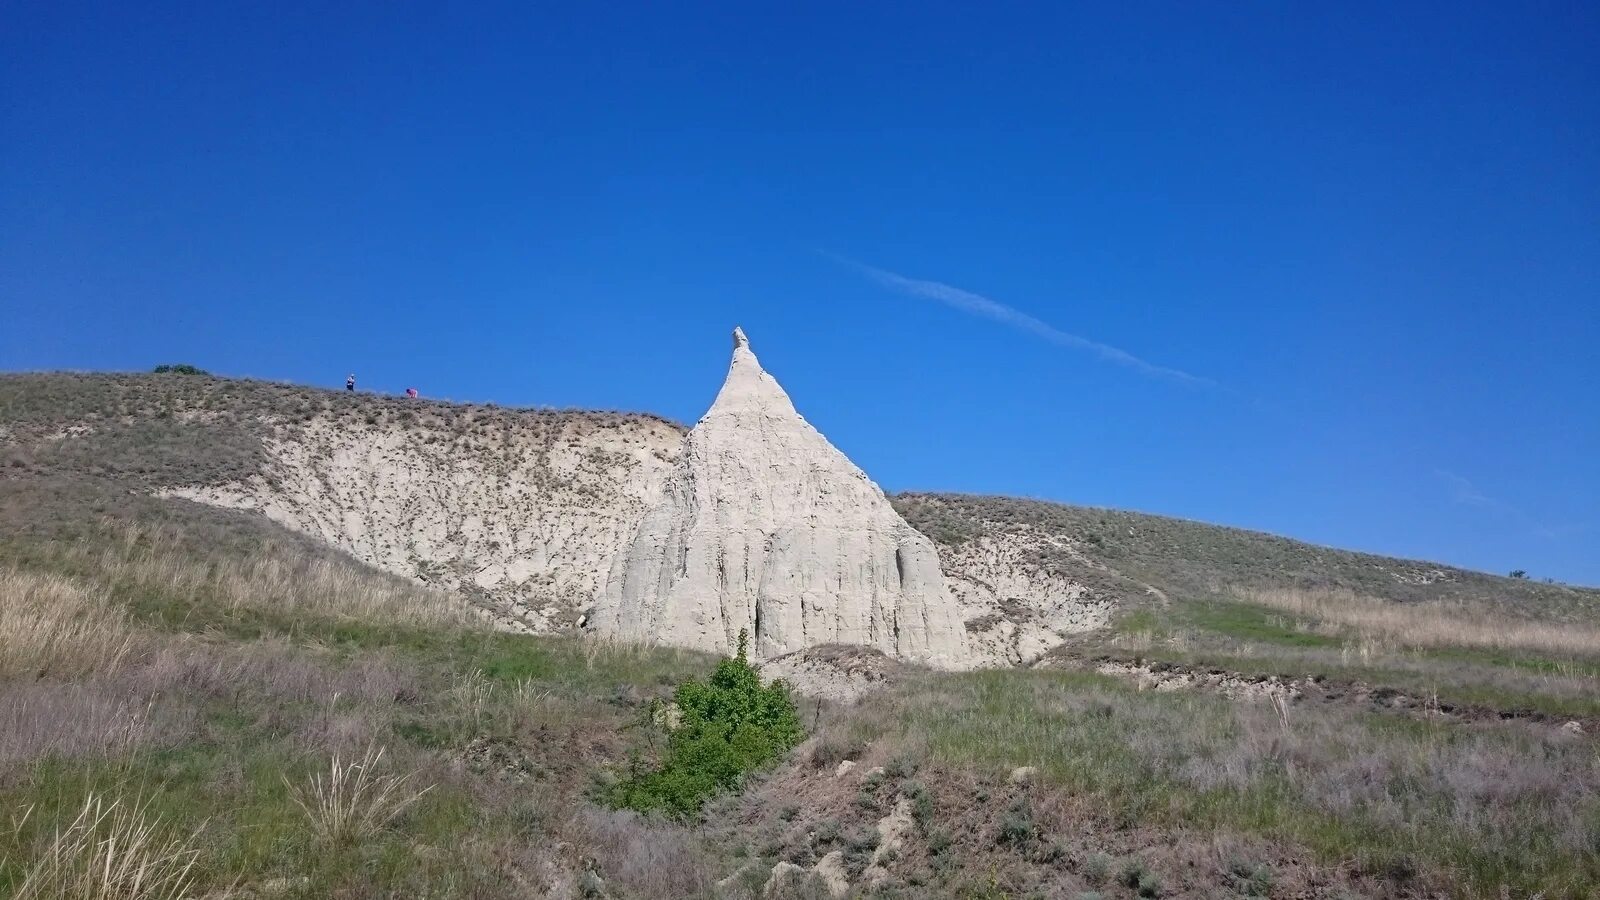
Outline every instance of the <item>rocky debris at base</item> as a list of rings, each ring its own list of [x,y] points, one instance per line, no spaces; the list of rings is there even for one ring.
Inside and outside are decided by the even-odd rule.
[[[801,891],[809,884],[819,885],[830,898],[843,898],[849,893],[850,883],[842,851],[835,850],[825,855],[810,869],[784,860],[774,866],[760,894],[764,898],[779,898]],[[742,876],[742,870],[728,881]]]
[[[461,752],[460,759],[467,769],[477,774],[488,775],[515,782],[525,782],[539,777],[542,771],[525,750],[514,742],[506,739],[479,736],[473,738]]]
[[[809,873],[803,867],[787,861],[781,861],[774,866],[769,877],[762,890],[762,897],[778,897],[784,890],[804,882]]]
[[[906,836],[914,826],[914,805],[911,799],[902,795],[898,798],[892,811],[877,822],[879,841],[873,853],[871,862],[863,876],[870,884],[881,881],[889,876],[887,867],[903,850]]]
[[[903,667],[874,648],[844,645],[825,645],[806,649],[767,660],[758,667],[765,680],[782,679],[798,694],[852,705],[872,691],[892,683]]]
[[[843,898],[849,893],[850,885],[843,852],[838,850],[834,850],[825,855],[814,867],[813,874],[832,898]]]
[[[1160,692],[1191,689],[1209,689],[1232,698],[1279,696],[1291,700],[1299,700],[1303,693],[1294,681],[1274,676],[1257,678],[1218,671],[1197,671],[1180,668],[1107,660],[1098,664],[1094,670],[1101,674],[1133,678],[1140,689]]]

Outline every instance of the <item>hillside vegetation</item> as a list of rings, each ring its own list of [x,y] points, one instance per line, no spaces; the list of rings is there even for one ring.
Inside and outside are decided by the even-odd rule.
[[[1182,600],[1217,599],[1240,589],[1342,590],[1404,604],[1437,601],[1492,605],[1511,615],[1554,621],[1593,621],[1600,617],[1600,590],[1485,574],[1438,564],[1328,548],[1269,534],[1154,515],[1007,497],[906,492],[894,498],[896,508],[916,527],[948,547],[1006,533],[1064,538],[1070,550],[1037,542],[1036,563],[1063,570],[1123,601],[1143,602],[1163,597]]]
[[[649,817],[612,806],[642,773],[675,772],[662,797],[690,783],[699,731],[673,741],[666,701],[715,697],[679,686],[713,675],[718,660],[690,652],[491,630],[483,602],[370,567],[335,546],[246,510],[199,504],[158,492],[262,477],[276,424],[293,414],[368,428],[367,418],[553,422],[563,414],[598,428],[603,416],[458,408],[182,375],[9,377],[0,385],[0,897],[615,897],[1589,897],[1600,880],[1600,778],[1593,592],[1492,578],[1158,518],[989,498],[899,497],[901,511],[951,550],[1009,534],[1046,584],[1054,572],[1111,603],[1105,625],[1071,632],[1032,668],[944,674],[894,666],[857,705],[801,700],[797,736],[751,749],[756,774],[717,780],[703,809]],[[829,664],[870,668],[873,661],[833,647]]]

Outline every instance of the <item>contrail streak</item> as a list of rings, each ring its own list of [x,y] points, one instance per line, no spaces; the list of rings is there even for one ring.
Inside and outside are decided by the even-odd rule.
[[[910,295],[934,300],[952,308],[989,319],[1032,334],[1057,345],[1090,353],[1105,361],[1121,365],[1151,376],[1166,378],[1194,385],[1214,386],[1214,381],[1176,369],[1150,363],[1124,350],[1061,330],[1033,316],[984,296],[939,282],[911,278],[831,254],[824,254],[835,260],[856,269],[883,286]]]

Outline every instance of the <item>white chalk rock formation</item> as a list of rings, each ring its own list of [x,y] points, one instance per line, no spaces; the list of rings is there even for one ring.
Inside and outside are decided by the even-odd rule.
[[[676,469],[668,478],[662,496],[614,562],[594,618],[596,629],[620,638],[728,652],[742,629],[750,634],[752,655],[764,659],[825,643],[867,644],[892,656],[946,668],[964,667],[968,662],[959,607],[945,585],[934,545],[895,512],[878,486],[797,413],[783,388],[761,368],[742,331],[736,329],[730,372],[712,407],[688,435]]]

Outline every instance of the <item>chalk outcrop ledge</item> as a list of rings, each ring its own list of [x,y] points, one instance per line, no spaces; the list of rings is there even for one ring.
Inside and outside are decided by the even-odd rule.
[[[875,483],[798,414],[784,389],[761,366],[742,331],[735,329],[731,369],[713,405],[685,439],[684,450],[661,495],[615,560],[595,609],[593,628],[621,638],[727,653],[743,629],[752,636],[752,653],[764,659],[825,643],[865,644],[895,657],[945,668],[970,666],[959,607],[946,586],[933,543],[901,518]]]

